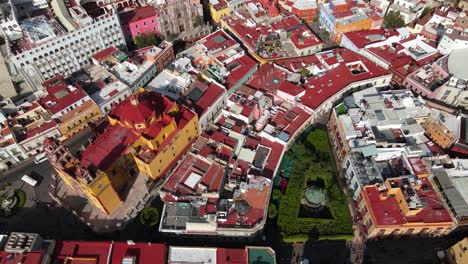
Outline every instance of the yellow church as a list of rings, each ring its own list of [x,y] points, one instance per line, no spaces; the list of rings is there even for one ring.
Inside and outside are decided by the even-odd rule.
[[[197,114],[185,107],[179,105],[165,97],[152,91],[141,89],[114,107],[107,117],[109,124],[101,134],[81,153],[80,157],[75,157],[63,146],[51,139],[47,139],[45,143],[46,152],[58,175],[72,188],[81,190],[96,207],[109,214],[115,211],[122,201],[121,195],[133,181],[135,177],[139,177],[143,174],[152,180],[156,180],[163,176],[173,168],[179,159],[188,149],[199,133]]]

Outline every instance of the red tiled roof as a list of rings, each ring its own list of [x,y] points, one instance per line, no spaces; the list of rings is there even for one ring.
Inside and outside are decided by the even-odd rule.
[[[175,196],[184,195],[199,195],[204,191],[200,188],[199,184],[203,184],[210,191],[220,191],[221,183],[224,173],[224,167],[213,161],[208,163],[191,153],[187,153],[189,154],[182,160],[178,166],[169,177],[167,181],[162,188],[164,190]],[[192,189],[184,184],[187,179],[193,173],[194,173],[202,177],[198,183]]]
[[[130,245],[124,242],[114,242],[111,259],[110,263],[122,263],[123,258],[128,257],[136,257],[136,264],[157,263],[166,263],[166,253],[164,244],[154,243],[135,243],[134,245]]]
[[[57,241],[55,247],[54,252],[52,258],[58,260],[58,263],[66,263],[67,258],[73,258],[73,263],[82,264],[88,263],[99,264],[108,264],[107,260],[110,252],[111,246],[111,242],[91,242],[69,241]]]
[[[154,7],[150,5],[146,6],[140,7],[131,11],[123,13],[119,15],[121,23],[126,24],[134,22],[151,17],[156,16],[156,11]]]
[[[246,251],[245,249],[225,248],[218,248],[216,252],[217,257],[216,262],[218,264],[244,264],[248,262]]]
[[[118,49],[114,47],[109,47],[94,54],[92,57],[97,60],[100,61],[100,60],[109,56],[113,53],[117,51],[118,51]]]
[[[429,172],[427,168],[419,157],[410,157],[412,158],[408,158],[410,165],[414,172],[416,176],[428,174]]]
[[[367,51],[377,57],[381,59],[388,64],[390,64],[394,61],[403,58],[410,57],[403,52],[399,52],[405,48],[403,46],[399,44],[395,44],[395,45],[391,47],[389,46],[385,46],[368,48]]]
[[[369,30],[362,30],[347,32],[343,34],[358,48],[363,48],[367,45],[378,42],[382,41],[392,36],[398,35],[399,34],[396,30],[376,29],[373,29]],[[373,40],[367,37],[370,36],[375,36],[373,35],[378,35],[382,36],[382,40]]]
[[[134,131],[116,124],[116,125],[111,126],[82,152],[81,159],[81,165],[86,167],[93,163],[98,169],[104,170],[109,167],[112,163],[125,153],[129,146],[135,142],[138,136]]]
[[[276,94],[277,90],[286,79],[287,77],[287,73],[276,68],[271,63],[267,63],[259,67],[253,77],[246,85],[252,88],[263,91],[267,91],[273,94]],[[303,59],[301,58],[296,60]]]
[[[395,197],[391,196],[387,196],[386,198],[382,198],[377,186],[368,186],[364,187],[364,195],[367,196],[368,201],[367,205],[369,209],[374,215],[377,225],[401,225],[407,223],[431,223],[450,222],[452,221],[450,215],[442,203],[433,189],[431,184],[427,178],[421,178],[422,186],[426,186],[423,188],[416,188],[416,192],[418,196],[425,204],[421,211],[412,216],[405,216],[400,209],[399,203]],[[401,179],[391,179],[394,181],[401,181]]]
[[[44,109],[49,110],[53,115],[72,105],[83,98],[88,96],[84,90],[79,87],[74,87],[72,91],[64,81],[63,75],[59,75],[43,83],[43,84],[48,94],[48,96],[42,98],[38,101]],[[48,104],[49,102],[53,105]]]
[[[227,77],[226,80],[226,84],[228,89],[232,87],[237,84],[240,80],[244,79],[246,75],[252,71],[257,65],[257,63],[251,58],[247,55],[243,55],[243,56],[226,65],[226,67],[228,67],[233,64],[235,63],[239,63],[240,64],[237,68],[233,69]]]
[[[271,23],[272,28],[276,30],[284,30],[286,31],[297,27],[302,24],[296,17],[297,16],[289,16],[287,17],[282,19],[278,21]]]
[[[121,121],[125,121],[133,125],[141,123],[147,123],[151,117],[157,117],[161,116],[165,113],[167,113],[170,109],[174,107],[175,103],[163,96],[153,91],[145,91],[131,96],[119,104],[115,106],[109,115],[116,118]]]
[[[205,38],[199,41],[199,43],[203,45],[209,50],[224,50],[233,46],[237,44],[238,43],[223,30],[218,30]],[[224,40],[221,42],[217,41],[219,40]]]
[[[302,93],[305,89],[302,87],[298,85],[296,85],[286,81],[287,82],[283,82],[278,89],[278,90],[291,95],[294,96],[296,96]]]
[[[216,82],[212,82],[206,89],[203,94],[196,102],[192,102],[191,106],[193,107],[196,113],[200,116],[204,114],[210,107],[214,106],[214,104],[221,96],[225,90],[222,86],[218,85]]]
[[[322,41],[305,25],[301,25],[295,29],[290,31],[291,35],[290,39],[296,48],[301,49],[318,45],[322,43]]]
[[[305,95],[301,99],[302,103],[312,109],[316,109],[329,98],[344,88],[351,83],[390,74],[388,71],[360,55],[349,50],[343,49],[336,49],[332,51],[335,57],[339,53],[344,62],[340,62],[338,66],[325,72],[324,76],[318,77],[312,77],[306,80],[306,85],[307,87]],[[363,62],[368,71],[357,74],[352,73],[346,64],[353,63]]]
[[[267,159],[266,164],[264,168],[261,176],[271,179],[273,178],[276,167],[279,166],[281,157],[283,150],[284,146],[282,144],[275,142],[273,142],[265,138],[261,138],[261,145],[262,145],[271,149],[270,153]]]

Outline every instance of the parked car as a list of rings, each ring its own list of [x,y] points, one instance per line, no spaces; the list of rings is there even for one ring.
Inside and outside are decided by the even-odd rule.
[[[39,164],[45,161],[46,159],[47,161],[47,158],[46,153],[42,152],[44,153],[41,153],[35,156],[34,160],[35,164]]]
[[[35,187],[37,184],[38,183],[37,180],[36,180],[31,177],[27,175],[24,175],[21,179],[21,180],[30,185],[33,187]]]

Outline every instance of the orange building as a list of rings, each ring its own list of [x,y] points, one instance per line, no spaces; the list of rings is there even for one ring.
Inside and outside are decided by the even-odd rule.
[[[442,148],[445,149],[449,149],[458,139],[456,135],[451,131],[446,128],[440,121],[432,119],[433,118],[428,118],[422,124],[423,129],[424,127],[425,133],[431,140]]]
[[[320,10],[320,25],[330,34],[330,38],[337,43],[341,42],[341,37],[343,33],[360,30],[371,29],[374,23],[375,17],[375,13],[369,8],[358,6],[355,3],[342,0],[335,0],[323,5]]]
[[[291,0],[289,1],[280,1],[279,3],[284,9],[300,18],[305,21],[308,22],[313,22],[313,21],[317,16],[317,4],[315,1],[311,0]]]

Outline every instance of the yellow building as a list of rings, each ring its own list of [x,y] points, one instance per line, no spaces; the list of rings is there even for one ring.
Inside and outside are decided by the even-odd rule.
[[[424,178],[415,179],[412,175],[408,177],[403,177],[387,179],[384,186],[373,185],[365,186],[361,191],[360,197],[358,199],[358,210],[361,217],[361,230],[369,237],[411,235],[432,235],[436,236],[448,234],[454,227],[454,223],[449,212],[442,204],[428,179]]]
[[[458,139],[456,135],[451,131],[446,128],[441,122],[432,118],[427,118],[423,124],[422,122],[422,127],[424,128],[425,132],[425,133],[431,140],[442,148],[447,149],[451,147]]]
[[[102,112],[97,104],[93,100],[88,100],[81,105],[60,117],[58,118],[59,130],[63,136],[59,140],[65,140],[69,138],[83,130],[87,128],[89,123],[94,123],[98,121],[103,118]]]
[[[84,168],[80,166],[80,161],[72,155],[68,148],[62,145],[58,141],[48,138],[44,143],[45,151],[52,165],[65,184],[76,191],[83,193],[92,204],[106,213],[109,214],[116,210],[122,201],[121,197],[110,181],[106,174],[94,167]]]
[[[133,95],[116,106],[108,115],[109,124],[101,134],[83,151],[79,159],[73,159],[67,154],[67,158],[57,158],[65,155],[61,153],[49,153],[49,159],[54,167],[65,182],[73,188],[82,190],[97,207],[101,208],[105,213],[110,214],[117,209],[122,200],[120,194],[125,192],[140,173],[145,174],[151,181],[163,176],[174,167],[178,160],[187,150],[198,135],[198,118],[196,114],[185,107],[181,107],[167,98],[154,92],[140,89]],[[69,161],[62,165],[63,160]]]
[[[216,24],[219,24],[222,18],[223,18],[230,15],[230,11],[227,3],[225,0],[221,0],[216,4],[214,5],[210,4],[210,10],[211,16],[213,20]]]
[[[455,264],[459,264],[468,263],[468,237],[465,238],[454,245],[448,250],[448,259],[450,263]]]

